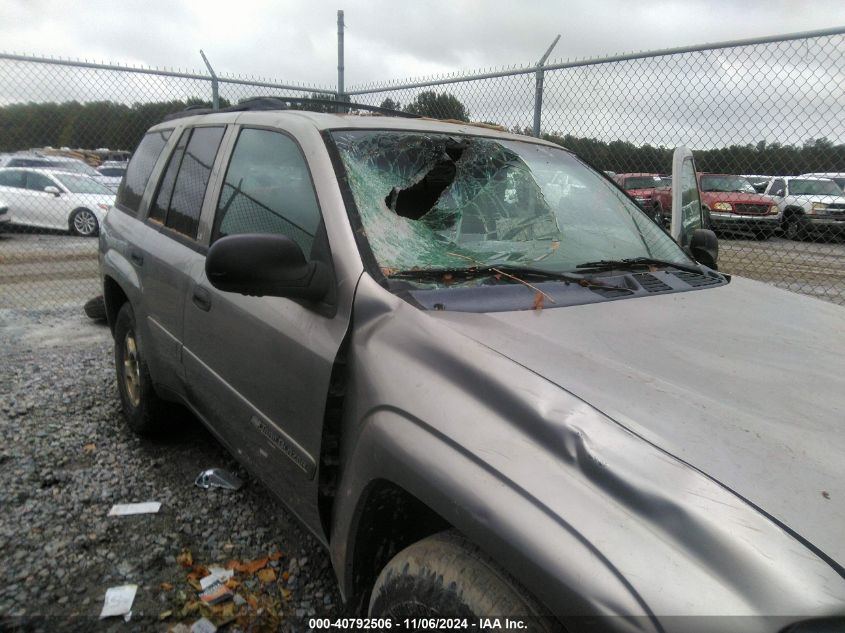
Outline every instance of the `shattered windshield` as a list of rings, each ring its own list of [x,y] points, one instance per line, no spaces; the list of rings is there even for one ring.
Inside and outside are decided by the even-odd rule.
[[[535,143],[488,138],[403,131],[357,130],[332,132],[371,251],[386,276],[408,271],[435,269],[463,269],[501,265],[528,267],[555,272],[575,271],[577,264],[596,260],[647,257],[687,264],[691,261],[673,240],[620,191],[565,150]]]

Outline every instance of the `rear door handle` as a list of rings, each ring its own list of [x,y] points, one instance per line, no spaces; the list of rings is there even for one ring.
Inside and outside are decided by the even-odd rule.
[[[138,266],[142,266],[144,258],[141,252],[137,250],[133,249],[130,254],[130,258],[132,262]]]
[[[211,307],[211,294],[207,289],[200,286],[195,286],[193,292],[192,299],[194,304],[203,311],[209,311]]]

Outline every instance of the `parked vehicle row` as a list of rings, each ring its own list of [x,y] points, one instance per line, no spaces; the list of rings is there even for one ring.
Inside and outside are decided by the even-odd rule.
[[[728,174],[698,173],[698,179],[703,207],[713,229],[724,234],[747,234],[759,239],[767,239],[779,231],[791,239],[805,239],[812,236],[845,234],[845,196],[834,174],[812,174],[796,177],[750,177]],[[669,219],[672,197],[671,183],[659,173],[627,173],[614,175],[614,179],[645,210],[657,221],[666,224]],[[753,185],[749,178],[756,178]]]

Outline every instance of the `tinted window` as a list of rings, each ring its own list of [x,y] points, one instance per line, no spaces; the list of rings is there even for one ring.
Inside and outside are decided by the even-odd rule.
[[[771,195],[783,196],[785,187],[785,181],[780,179],[775,179],[772,183],[770,190]]]
[[[112,192],[101,183],[87,176],[82,175],[60,174],[55,174],[55,177],[70,193],[106,195],[112,195]]]
[[[297,242],[307,256],[310,252],[320,220],[320,212],[306,162],[295,142],[283,134],[264,130],[244,129],[240,134],[228,168],[218,204],[214,239],[227,235],[247,233],[278,234],[285,235]]]
[[[171,198],[165,225],[192,238],[196,237],[199,218],[210,174],[225,128],[221,127],[194,128],[183,155]]]
[[[54,182],[45,175],[34,172],[26,172],[26,188],[30,190],[39,191],[44,191],[45,187],[52,186],[58,188]]]
[[[165,219],[170,203],[177,174],[179,170],[186,145],[191,134],[191,130],[187,129],[182,134],[177,144],[168,161],[154,201],[150,209],[149,218],[163,223]]]
[[[147,133],[142,140],[129,163],[126,176],[119,190],[116,205],[133,214],[137,212],[143,193],[156,162],[170,135],[172,130],[163,130]]]
[[[126,170],[122,168],[101,168],[97,171],[102,175],[108,177],[122,177]]]
[[[25,185],[25,172],[14,170],[4,171],[0,172],[0,186],[23,188]]]

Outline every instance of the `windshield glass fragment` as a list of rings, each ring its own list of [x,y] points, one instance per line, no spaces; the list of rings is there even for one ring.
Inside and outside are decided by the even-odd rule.
[[[358,130],[332,133],[346,171],[347,180],[361,218],[363,232],[378,263],[387,276],[404,270],[463,269],[501,265],[532,267],[553,272],[573,271],[579,262],[648,256],[688,264],[689,260],[675,243],[622,193],[566,151],[533,143],[489,138],[410,132]]]

